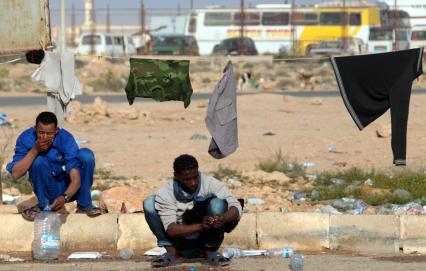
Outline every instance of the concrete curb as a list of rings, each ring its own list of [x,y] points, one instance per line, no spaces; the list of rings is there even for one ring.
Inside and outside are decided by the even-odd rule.
[[[426,253],[426,216],[362,215],[333,215],[314,213],[279,213],[268,212],[256,214],[245,214],[236,229],[226,236],[222,246],[235,246],[246,249],[279,247],[284,246],[289,246],[297,250],[320,251],[325,249],[338,250],[346,250],[367,253],[397,253],[401,247],[405,253]],[[64,217],[66,223],[62,225],[61,232],[62,250],[67,251],[116,251],[127,247],[142,251],[156,246],[156,241],[145,220],[143,214],[108,214],[95,218],[90,218],[81,214],[71,214]],[[33,238],[33,223],[25,221],[20,215],[12,214],[0,214],[0,219],[2,226],[0,233],[0,252],[30,252]]]
[[[258,223],[257,231],[259,248],[265,249],[288,246],[298,250],[318,251],[330,247],[329,238],[330,219],[328,214],[314,213],[304,213],[300,212],[288,213],[285,214],[281,213],[266,212],[264,213],[259,213],[257,217]]]
[[[399,217],[391,215],[330,215],[330,248],[333,250],[347,250],[368,253],[394,253],[399,252],[400,228],[400,224]]]

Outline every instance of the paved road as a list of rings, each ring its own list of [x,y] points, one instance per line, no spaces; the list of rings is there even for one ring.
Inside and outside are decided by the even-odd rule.
[[[43,96],[29,96],[25,97],[21,96],[14,96],[6,97],[8,96],[0,97],[0,107],[29,106],[40,106],[46,104],[46,98]],[[271,95],[288,95],[298,97],[336,97],[340,95],[337,90],[325,90],[321,91],[309,91],[281,92],[271,93]],[[110,103],[127,103],[127,98],[123,95],[100,95],[104,100]],[[192,96],[192,100],[207,100],[211,94],[207,93],[194,93]],[[84,95],[83,96],[79,96],[75,99],[83,103],[93,103],[95,96],[88,96]],[[417,89],[413,90],[413,94],[426,94],[426,89]],[[137,98],[135,101],[136,103],[152,101],[151,99]],[[238,93],[239,96],[244,95],[254,95],[258,93]]]
[[[426,256],[409,256],[405,255],[393,256],[364,256],[330,255],[326,254],[320,255],[305,255],[305,264],[304,271],[406,271],[422,271],[426,269]],[[0,264],[0,271],[30,270],[35,271],[72,271],[79,270],[83,271],[126,270],[134,271],[139,270],[152,270],[148,261],[136,261],[132,260],[126,261],[112,261],[98,260],[100,261],[82,262],[73,262],[57,263],[53,262],[47,263],[34,262],[11,264]],[[244,259],[234,259],[231,265],[227,268],[211,268],[202,266],[198,263],[186,263],[182,266],[171,268],[167,268],[167,271],[187,271],[194,265],[197,271],[217,270],[232,271],[236,270],[247,271],[285,271],[289,270],[289,259],[273,258],[246,258]]]

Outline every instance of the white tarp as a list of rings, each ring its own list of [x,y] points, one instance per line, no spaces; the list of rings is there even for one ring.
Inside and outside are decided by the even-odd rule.
[[[50,43],[49,22],[48,0],[0,0],[0,55],[14,54],[27,51],[31,49],[36,49],[45,48]]]

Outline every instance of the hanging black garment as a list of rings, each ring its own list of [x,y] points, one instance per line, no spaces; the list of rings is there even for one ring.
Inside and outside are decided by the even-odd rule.
[[[416,78],[423,73],[422,68],[423,48],[413,49],[386,53],[341,57],[331,57],[331,61],[343,101],[352,118],[360,130],[378,118],[390,108],[391,112],[392,137],[391,142],[395,165],[406,165],[406,143],[407,125],[412,82]]]

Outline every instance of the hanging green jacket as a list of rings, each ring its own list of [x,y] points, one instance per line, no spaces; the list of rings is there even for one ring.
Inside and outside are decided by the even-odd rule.
[[[189,107],[191,96],[193,92],[189,76],[189,60],[170,60],[148,59],[140,59],[130,58],[130,73],[128,82],[125,88],[126,93],[129,104],[132,105],[134,101],[135,97],[139,97],[152,98],[160,102],[165,101],[175,100],[184,102],[184,108]]]

